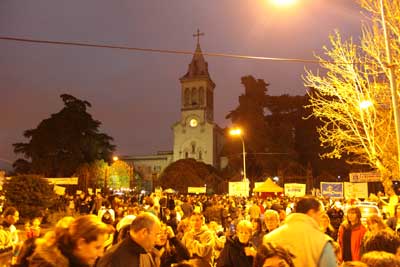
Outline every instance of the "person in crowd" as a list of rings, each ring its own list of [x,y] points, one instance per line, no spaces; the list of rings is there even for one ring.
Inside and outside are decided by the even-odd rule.
[[[376,214],[372,214],[367,218],[366,222],[368,230],[367,234],[374,234],[380,231],[385,230],[391,230],[384,222],[382,217]]]
[[[400,237],[396,233],[391,230],[390,231],[386,230],[382,230],[380,231],[374,232],[369,235],[365,235],[362,244],[362,254],[369,252],[374,251],[383,251],[395,254],[400,257]]]
[[[389,218],[388,219],[386,223],[393,231],[398,231],[396,230],[400,229],[400,219],[399,221],[400,215],[400,203],[398,206],[397,204],[394,210],[394,216]]]
[[[341,205],[340,201],[336,201],[332,207],[327,210],[327,212],[326,212],[330,219],[330,221],[333,227],[337,230],[338,230],[342,222],[344,217],[344,213],[342,209],[342,205]]]
[[[5,231],[6,230],[10,234],[11,242],[13,246],[16,246],[19,242],[18,232],[16,227],[15,226],[19,219],[19,214],[18,210],[14,207],[10,206],[11,207],[6,208],[4,212],[3,213],[3,217],[4,219],[1,225]]]
[[[189,260],[190,256],[189,252],[186,248],[176,237],[171,227],[161,223],[161,230],[160,235],[156,243],[155,247],[158,251],[160,256],[160,267],[169,267],[173,264],[175,264],[184,260]]]
[[[190,227],[190,222],[189,218],[185,218],[180,221],[177,228],[177,234],[176,234],[178,239],[181,240],[183,238],[184,234]]]
[[[26,239],[21,247],[19,254],[17,256],[15,261],[12,266],[15,267],[27,267],[30,265],[28,260],[35,250],[38,244],[48,243],[53,244],[57,238],[61,236],[66,230],[67,232],[69,227],[74,220],[74,218],[70,216],[66,216],[59,220],[54,227],[54,228],[46,232],[44,236],[40,238],[35,237]]]
[[[42,218],[38,217],[36,217],[31,220],[31,223],[27,224],[30,226],[26,227],[26,235],[27,239],[31,238],[35,238],[40,236],[41,234],[41,228],[40,226]]]
[[[366,253],[362,256],[361,261],[361,262],[366,263],[368,267],[400,267],[400,259],[399,259],[394,255],[390,253],[382,251],[374,251]]]
[[[339,229],[338,236],[338,242],[341,248],[342,261],[355,261],[360,260],[361,256],[361,247],[363,238],[367,230],[361,223],[361,210],[357,207],[352,207],[348,209],[346,220],[342,224]]]
[[[275,210],[279,215],[279,221],[282,222],[285,220],[286,216],[286,210],[282,205],[278,203],[273,203],[275,204],[272,204],[270,209],[273,210]]]
[[[268,233],[274,230],[279,227],[280,223],[280,217],[277,211],[275,210],[269,209],[264,212],[264,216],[265,232]]]
[[[214,244],[214,240],[211,231],[209,231],[207,227],[203,225],[203,216],[201,213],[193,212],[190,217],[190,228],[185,233],[182,239],[183,244],[189,251],[191,256],[189,262],[196,267],[211,267]]]
[[[43,242],[38,244],[33,254],[29,259],[29,267],[64,267],[87,266],[93,266],[98,258],[102,256],[104,251],[104,243],[110,232],[110,228],[99,220],[95,215],[84,215],[79,217],[78,217],[71,223],[67,229],[64,229],[54,236],[53,242]]]
[[[260,246],[261,246],[263,237],[265,234],[262,229],[262,221],[259,217],[258,219],[251,219],[251,222],[253,227],[252,236],[250,241],[257,250]]]
[[[325,213],[321,215],[320,225],[322,232],[323,232],[329,236],[334,240],[337,240],[337,230],[331,225],[329,216]]]
[[[293,260],[295,256],[287,250],[280,246],[270,243],[266,243],[260,247],[254,259],[253,267],[295,267]]]
[[[254,200],[252,205],[249,209],[248,212],[250,216],[250,219],[256,219],[260,218],[261,212],[261,210],[259,206],[258,205],[258,201],[256,200]]]
[[[161,227],[159,219],[153,214],[146,212],[138,215],[131,223],[130,228],[129,238],[126,238],[116,245],[110,248],[106,253],[99,261],[96,267],[115,267],[136,266],[157,267],[157,258],[152,253],[157,240],[160,233]]]
[[[331,242],[331,239],[320,230],[319,223],[322,212],[322,205],[316,198],[310,197],[302,197],[297,203],[294,213],[291,213],[286,219],[283,225],[264,236],[263,243],[264,245],[271,242],[277,245],[282,246],[297,257],[293,261],[295,267],[312,267],[316,266],[321,267],[336,267],[336,259]]]
[[[256,250],[252,245],[250,241],[252,234],[252,225],[250,221],[246,220],[242,220],[237,224],[235,237],[231,238],[228,238],[222,251],[216,263],[216,267],[252,267],[253,263],[253,258],[256,254]]]

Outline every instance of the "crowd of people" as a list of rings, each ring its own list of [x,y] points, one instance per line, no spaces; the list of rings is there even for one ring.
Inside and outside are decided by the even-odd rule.
[[[272,198],[249,198],[222,196],[157,194],[127,197],[109,196],[105,197],[99,193],[95,196],[88,196],[83,193],[65,204],[65,212],[74,216],[66,216],[49,230],[41,231],[39,223],[32,219],[32,225],[25,229],[26,239],[21,246],[15,226],[19,215],[15,208],[9,207],[4,211],[2,227],[10,233],[11,246],[0,248],[0,252],[12,251],[13,256],[10,265],[22,267],[82,266],[109,267],[131,266],[140,267],[248,267],[336,267],[341,266],[400,267],[400,238],[397,232],[400,227],[400,211],[400,206],[394,210],[394,215],[386,220],[377,215],[372,215],[362,222],[360,209],[348,203],[313,197],[291,198],[276,197]]]

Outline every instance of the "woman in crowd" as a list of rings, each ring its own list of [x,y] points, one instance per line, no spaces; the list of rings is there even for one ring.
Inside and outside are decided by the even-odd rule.
[[[232,238],[228,238],[222,251],[217,261],[216,267],[252,267],[253,263],[253,258],[256,254],[256,250],[251,246],[250,239],[252,235],[252,230],[253,228],[251,222],[246,220],[241,220],[237,225],[236,229],[236,233]]]
[[[389,218],[386,223],[392,230],[397,231],[399,228],[400,230],[400,219],[399,221],[400,215],[400,204],[397,204],[394,211],[394,216]]]
[[[255,257],[253,267],[266,267],[264,266],[273,267],[295,267],[293,261],[294,256],[289,252],[280,246],[274,245],[270,243],[264,244],[266,245],[261,245]]]
[[[85,215],[77,218],[73,221],[65,231],[55,235],[53,242],[39,243],[33,254],[29,260],[29,267],[68,267],[93,266],[97,258],[102,256],[104,251],[104,244],[112,230],[111,230],[109,226],[100,221],[100,219],[93,215]]]
[[[169,267],[173,264],[180,262],[184,260],[189,260],[190,256],[189,252],[186,248],[176,237],[171,227],[164,224],[161,225],[161,230],[159,238],[156,243],[156,248],[160,257],[160,267]]]
[[[187,248],[190,253],[191,257],[189,261],[195,267],[211,267],[214,244],[214,239],[212,234],[204,224],[203,217],[202,213],[193,212],[189,219],[190,224],[190,228],[184,234],[182,241],[183,245]]]
[[[345,221],[341,225],[339,229],[338,238],[338,242],[341,249],[342,261],[355,261],[360,260],[361,256],[361,247],[363,238],[366,232],[366,228],[361,224],[361,210],[357,207],[353,207],[348,209],[347,213],[347,217]]]
[[[274,230],[279,227],[280,223],[279,215],[277,211],[271,209],[264,211],[264,218],[265,228],[265,232],[268,233]]]
[[[335,228],[331,225],[329,216],[325,213],[321,215],[320,224],[321,230],[326,234],[332,238],[333,240],[337,240],[337,232]]]
[[[258,249],[262,243],[263,236],[265,235],[265,234],[262,229],[262,220],[259,218],[252,218],[251,221],[253,227],[252,236],[250,241],[254,247],[254,248]]]

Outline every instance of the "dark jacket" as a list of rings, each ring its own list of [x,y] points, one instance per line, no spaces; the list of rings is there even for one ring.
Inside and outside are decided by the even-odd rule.
[[[237,237],[235,237],[232,239],[228,238],[222,251],[217,261],[216,267],[252,267],[253,261],[253,257],[245,255],[244,249],[247,245],[240,243]]]
[[[66,251],[61,250],[59,245],[53,244],[43,243],[46,241],[38,240],[36,245],[37,246],[32,255],[28,259],[29,263],[29,267],[89,267],[89,266],[81,262],[71,254]]]
[[[126,237],[123,241],[108,250],[104,256],[100,259],[96,265],[96,267],[140,267],[140,255],[147,254],[146,250],[130,238],[130,237]]]
[[[185,246],[175,237],[169,239],[171,250],[167,252],[166,250],[163,254],[162,253],[160,267],[170,267],[172,264],[177,263],[184,260],[189,260],[190,256],[189,252]],[[155,248],[161,251],[162,247],[157,247]]]

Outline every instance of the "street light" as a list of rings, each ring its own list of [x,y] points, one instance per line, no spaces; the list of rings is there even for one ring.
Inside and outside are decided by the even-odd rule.
[[[243,157],[243,181],[245,181],[247,180],[246,171],[246,159],[245,144],[244,142],[242,130],[239,128],[232,128],[229,132],[230,135],[233,136],[239,136],[242,143]]]
[[[298,1],[296,0],[272,0],[273,3],[278,6],[288,6],[292,5],[296,2]]]

